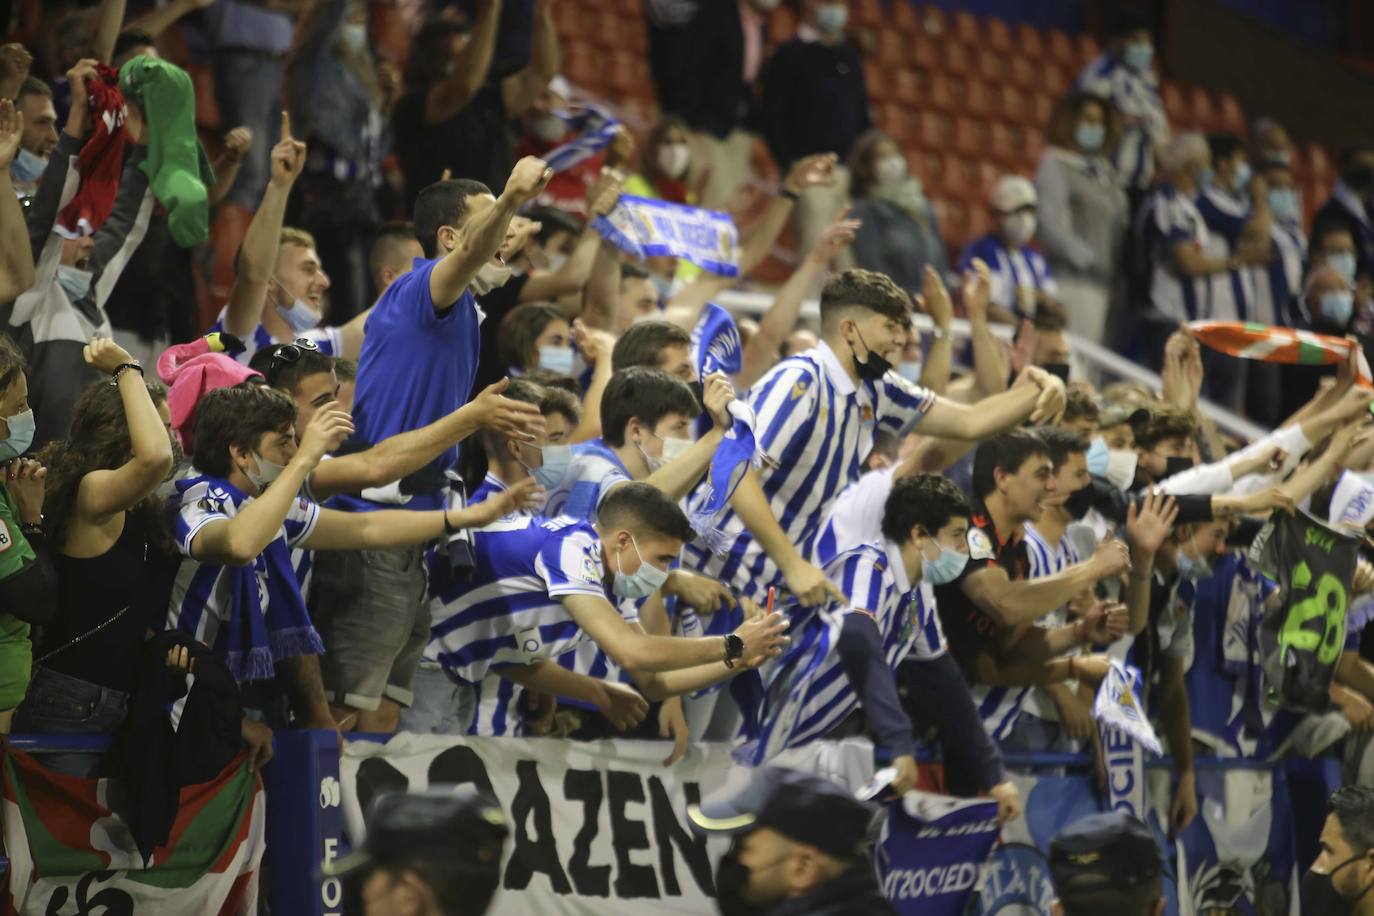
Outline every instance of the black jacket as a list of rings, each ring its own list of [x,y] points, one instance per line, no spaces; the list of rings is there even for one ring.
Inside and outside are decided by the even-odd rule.
[[[789,900],[766,911],[766,916],[895,916],[895,911],[882,893],[870,861],[864,861],[856,864],[843,874],[806,897]]]
[[[681,116],[693,128],[723,138],[745,121],[751,107],[752,89],[743,79],[745,39],[737,3],[711,0],[697,4],[695,12],[684,9],[681,3],[672,3],[664,11],[652,0],[645,0],[650,70],[663,114]]]

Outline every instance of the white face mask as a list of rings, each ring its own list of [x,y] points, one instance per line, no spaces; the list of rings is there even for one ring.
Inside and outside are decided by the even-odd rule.
[[[480,268],[477,274],[469,284],[469,289],[477,296],[485,295],[494,289],[505,285],[513,273],[512,269],[503,265],[489,261]]]
[[[684,143],[673,143],[661,146],[657,155],[657,162],[663,174],[672,179],[680,179],[687,171],[690,161],[690,147]]]
[[[366,50],[368,39],[367,27],[365,23],[348,23],[343,26],[340,32],[340,37],[344,46],[355,54]]]
[[[1001,225],[1008,243],[1014,247],[1020,247],[1028,244],[1033,237],[1036,229],[1036,215],[1031,212],[1018,212],[1002,218]]]
[[[272,462],[255,452],[251,455],[257,464],[258,470],[255,472],[249,468],[244,468],[243,473],[258,489],[260,493],[265,491],[280,475],[285,469],[285,465],[279,465]]]
[[[567,134],[567,128],[563,120],[553,115],[544,115],[531,120],[529,127],[530,133],[539,140],[550,143],[559,141]]]
[[[694,444],[691,440],[672,437],[661,437],[654,433],[648,435],[661,439],[663,446],[661,456],[656,458],[649,455],[644,450],[637,442],[635,447],[638,448],[648,467],[651,474],[682,454]]]
[[[899,154],[894,154],[880,157],[874,164],[875,177],[880,184],[891,185],[901,181],[907,177],[908,169],[905,157]]]

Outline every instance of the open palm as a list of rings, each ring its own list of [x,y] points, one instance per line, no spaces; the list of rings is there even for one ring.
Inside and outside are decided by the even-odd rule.
[[[4,100],[0,102],[0,168],[7,168],[17,154],[23,133],[23,113],[17,110],[11,101]]]

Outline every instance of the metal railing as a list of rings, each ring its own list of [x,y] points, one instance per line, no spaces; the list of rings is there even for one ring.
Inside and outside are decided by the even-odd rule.
[[[1087,370],[1097,376],[1143,384],[1157,392],[1161,387],[1160,376],[1146,368],[1095,342],[1070,333],[1069,338],[1074,359],[1079,370]],[[1223,432],[1250,440],[1266,436],[1268,430],[1213,402],[1203,399],[1198,406]],[[730,291],[717,297],[716,301],[722,306],[738,313],[753,316],[760,316],[771,306],[774,296],[764,293],[740,291]],[[808,299],[803,303],[801,315],[814,321],[819,321],[818,300]],[[962,319],[953,319],[950,331],[955,338],[967,338],[970,332],[968,322]],[[992,329],[995,336],[1009,341],[1013,333],[1012,326],[993,324]],[[916,314],[913,319],[917,327],[927,331],[934,328],[928,315]]]

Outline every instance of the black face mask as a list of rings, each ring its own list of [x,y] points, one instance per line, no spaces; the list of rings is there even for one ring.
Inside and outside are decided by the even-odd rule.
[[[1065,510],[1074,520],[1080,520],[1093,508],[1094,500],[1094,487],[1089,485],[1073,492],[1064,505]]]
[[[1166,459],[1166,469],[1161,479],[1166,479],[1175,475],[1191,469],[1194,465],[1193,459],[1186,457],[1170,457]]]
[[[699,405],[704,409],[704,383],[699,380],[687,384],[695,396]]]
[[[1354,856],[1325,875],[1309,871],[1303,877],[1300,890],[1301,910],[1304,916],[1344,916],[1354,912],[1355,905],[1374,885],[1367,887],[1354,901],[1346,902],[1334,888],[1333,877],[1336,872],[1363,858],[1363,856]]]
[[[860,333],[859,340],[868,352],[866,360],[861,362],[856,354],[854,355],[855,367],[860,379],[870,381],[877,381],[894,368],[890,362],[869,347]]]
[[[1068,363],[1048,363],[1039,367],[1046,372],[1058,378],[1062,381],[1067,384],[1069,380],[1070,367]]]
[[[754,916],[765,912],[765,908],[750,903],[745,900],[743,894],[750,877],[750,870],[738,861],[737,855],[738,851],[737,847],[733,847],[719,862],[715,874],[715,883],[718,909],[723,916]]]
[[[1354,190],[1360,193],[1368,193],[1374,190],[1374,167],[1361,164],[1352,167],[1343,172],[1342,177],[1343,181]]]

